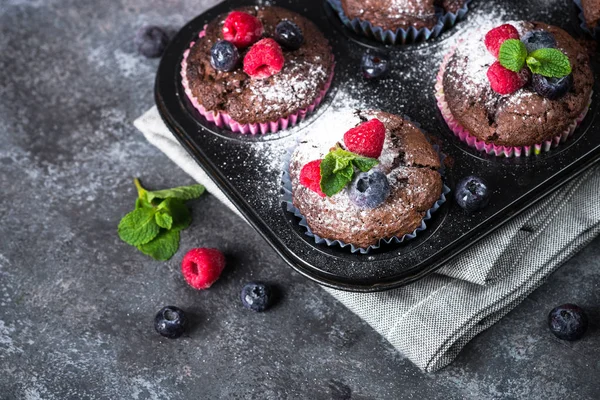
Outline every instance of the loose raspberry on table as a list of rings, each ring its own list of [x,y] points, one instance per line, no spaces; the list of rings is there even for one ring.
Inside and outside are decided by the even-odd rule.
[[[505,24],[491,30],[486,34],[485,39],[485,46],[497,59],[501,45],[508,39],[520,39],[519,33],[515,27],[509,24]]]
[[[347,150],[365,157],[378,158],[381,154],[385,138],[386,129],[384,124],[377,119],[371,119],[371,120],[363,123],[354,128],[351,129],[344,134],[344,142]]]
[[[525,67],[519,72],[514,72],[503,67],[498,61],[491,65],[487,72],[487,76],[492,89],[499,94],[504,95],[513,93],[525,86],[528,82],[531,76],[529,70]]]
[[[182,261],[182,272],[185,279],[189,285],[196,289],[206,289],[216,282],[225,266],[225,257],[218,249],[210,248],[196,248],[187,252]]]
[[[325,195],[322,191],[320,185],[321,178],[321,174],[320,167],[322,160],[315,160],[305,164],[300,173],[300,183],[304,186],[313,191],[323,198]]]
[[[278,43],[274,40],[270,38],[265,38],[254,44],[247,53],[244,58],[243,65],[244,72],[254,79],[265,79],[281,71],[285,61],[282,50]]]
[[[224,40],[231,42],[238,48],[244,48],[258,41],[261,37],[264,31],[262,23],[258,18],[246,13],[237,11],[233,11],[226,17],[222,30]]]

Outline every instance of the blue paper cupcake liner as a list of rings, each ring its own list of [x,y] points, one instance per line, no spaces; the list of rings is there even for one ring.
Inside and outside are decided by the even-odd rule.
[[[462,7],[455,13],[440,11],[436,13],[438,20],[435,26],[431,29],[427,28],[416,29],[414,26],[407,29],[400,28],[395,31],[388,30],[373,25],[368,21],[357,18],[351,19],[345,14],[340,0],[327,0],[328,2],[338,15],[343,24],[357,33],[373,38],[385,44],[397,45],[414,43],[431,39],[438,37],[444,31],[454,26],[457,21],[463,18],[468,11],[468,5],[473,0],[466,0]]]
[[[427,229],[426,221],[432,219],[432,214],[438,210],[446,201],[446,195],[450,193],[451,189],[444,184],[440,198],[435,202],[432,208],[427,211],[419,226],[412,233],[406,234],[400,237],[396,236],[389,238],[381,238],[376,245],[372,245],[366,248],[359,247],[339,240],[334,240],[323,238],[313,233],[308,224],[306,219],[299,210],[293,205],[292,194],[292,184],[289,169],[291,158],[296,147],[288,149],[283,161],[282,192],[282,202],[286,204],[287,211],[293,213],[296,217],[300,218],[299,225],[306,229],[305,235],[313,238],[316,244],[325,244],[328,246],[339,246],[344,249],[349,246],[352,253],[360,252],[362,254],[367,254],[370,250],[379,248],[383,243],[387,244],[392,243],[402,243],[407,240],[414,239],[418,233]],[[439,171],[443,177],[445,155],[440,152],[439,146],[433,145],[440,158],[442,166]]]
[[[582,29],[593,37],[595,38],[599,38],[600,36],[600,26],[594,27],[595,28],[588,27],[586,22],[584,13],[583,8],[581,4],[581,0],[574,0],[574,2],[580,10],[579,17],[581,21],[580,25]]]

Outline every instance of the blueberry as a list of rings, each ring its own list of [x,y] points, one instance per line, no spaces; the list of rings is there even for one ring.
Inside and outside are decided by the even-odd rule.
[[[388,56],[380,52],[370,51],[366,51],[363,55],[361,62],[361,66],[363,75],[366,79],[376,79],[384,77],[388,73],[390,66],[390,62]]]
[[[263,283],[253,283],[255,282],[246,284],[242,289],[241,294],[241,300],[244,307],[257,312],[265,311],[270,305],[272,298],[271,288]]]
[[[224,72],[232,71],[237,66],[240,56],[237,47],[232,43],[228,41],[223,40],[217,42],[212,46],[211,51],[211,64],[213,68],[219,71],[226,71]]]
[[[457,184],[455,198],[460,207],[470,212],[474,212],[483,208],[487,205],[490,199],[491,193],[487,183],[481,178],[474,176],[468,176],[462,180]]]
[[[554,37],[551,33],[545,31],[539,30],[527,32],[523,37],[522,41],[525,45],[526,48],[529,53],[542,48],[556,48],[557,43]]]
[[[571,89],[573,85],[573,78],[572,74],[566,76],[561,78],[550,78],[542,76],[543,75],[534,74],[532,78],[532,85],[535,91],[540,95],[551,100],[555,100],[560,98],[567,94]]]
[[[174,306],[167,306],[163,308],[156,314],[154,322],[156,331],[161,335],[168,338],[173,339],[180,337],[185,330],[186,322],[186,316],[184,311]]]
[[[161,56],[169,43],[169,38],[167,33],[159,27],[153,26],[147,26],[142,28],[136,33],[135,42],[139,53],[149,58],[156,58]]]
[[[351,183],[349,187],[349,197],[351,201],[361,208],[371,209],[375,208],[384,202],[390,193],[390,186],[386,175],[378,170],[373,169],[368,172],[362,172],[358,174]]]
[[[296,50],[301,47],[304,41],[302,30],[294,22],[287,20],[282,21],[276,26],[274,39],[282,46],[288,49],[292,50]]]
[[[584,311],[576,305],[572,304],[564,304],[553,309],[548,316],[548,324],[551,331],[557,338],[564,340],[572,341],[580,339],[584,334],[588,326],[588,318]]]

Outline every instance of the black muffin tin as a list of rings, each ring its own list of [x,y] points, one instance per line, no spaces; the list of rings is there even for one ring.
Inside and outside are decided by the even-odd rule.
[[[324,285],[344,290],[363,292],[381,291],[402,286],[424,277],[598,161],[600,157],[600,126],[596,116],[599,95],[594,95],[591,111],[571,139],[550,152],[535,156],[508,159],[486,155],[470,148],[453,136],[439,113],[433,93],[439,58],[431,61],[457,29],[452,29],[430,43],[389,48],[355,34],[342,25],[324,0],[268,2],[298,12],[316,23],[332,44],[337,64],[331,91],[319,109],[296,128],[280,133],[254,136],[234,134],[216,127],[202,118],[187,99],[180,83],[180,64],[184,50],[208,21],[236,7],[257,3],[252,1],[228,0],[197,17],[180,30],[163,56],[156,79],[155,96],[160,114],[175,136],[253,226],[290,266],[305,276]],[[494,190],[490,205],[478,213],[469,214],[460,209],[449,194],[447,201],[428,223],[428,229],[413,239],[400,244],[384,246],[365,255],[353,254],[347,249],[317,245],[280,201],[279,184],[283,170],[273,166],[284,154],[268,150],[291,135],[300,136],[310,131],[311,123],[323,115],[339,93],[340,87],[351,94],[369,92],[368,107],[408,116],[419,124],[441,148],[451,162],[444,179],[453,190],[456,181],[474,173],[488,181]],[[548,10],[543,1],[528,2],[526,6],[519,0],[489,2],[474,0],[465,19],[457,24],[466,30],[474,16],[492,13],[499,3],[506,14],[499,24],[509,19],[540,20],[560,26],[576,37],[586,38],[579,27],[576,7],[570,2],[564,1],[564,9]],[[366,82],[360,74],[360,57],[367,48],[379,48],[389,52],[395,67],[387,80],[379,82]],[[256,158],[256,142],[260,142],[265,158]]]

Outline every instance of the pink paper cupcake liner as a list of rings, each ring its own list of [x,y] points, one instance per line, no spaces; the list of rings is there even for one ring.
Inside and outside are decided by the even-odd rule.
[[[473,135],[458,122],[454,117],[445,98],[443,86],[443,77],[448,63],[456,48],[455,46],[444,58],[437,75],[435,87],[435,95],[438,107],[444,119],[448,126],[457,137],[471,147],[491,155],[508,157],[506,158],[515,157],[537,155],[549,151],[553,148],[564,142],[570,137],[585,118],[589,110],[592,100],[592,91],[587,105],[581,115],[564,131],[558,134],[552,138],[541,143],[527,146],[502,146],[491,143],[487,143]]]
[[[187,68],[187,59],[190,51],[195,42],[191,42],[189,47],[184,53],[181,68],[182,85],[188,98],[196,110],[207,120],[213,123],[220,128],[227,127],[233,132],[237,132],[243,134],[259,134],[274,133],[280,130],[284,130],[295,125],[304,120],[307,115],[315,110],[320,104],[330,88],[333,78],[335,66],[333,61],[331,71],[324,87],[319,93],[314,102],[307,107],[299,110],[289,116],[273,121],[262,123],[257,123],[243,124],[236,121],[226,112],[208,110],[200,104],[192,94],[186,72]],[[205,29],[199,33],[199,38],[205,37]]]

